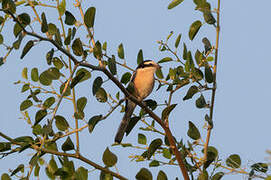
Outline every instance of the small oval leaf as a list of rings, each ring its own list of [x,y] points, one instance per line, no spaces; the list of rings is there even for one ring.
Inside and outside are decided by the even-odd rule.
[[[189,36],[190,40],[193,40],[196,35],[197,34],[199,30],[202,25],[201,21],[198,20],[196,21],[195,22],[191,24],[189,32]]]
[[[110,151],[108,147],[107,147],[103,154],[103,155],[102,159],[104,163],[107,167],[111,167],[115,165],[116,164],[118,159],[116,155]]]
[[[201,138],[200,132],[199,131],[197,127],[190,121],[189,122],[189,128],[187,134],[188,136],[194,140],[197,140]]]
[[[95,18],[96,9],[95,7],[92,7],[88,8],[84,15],[84,21],[85,25],[89,28],[92,28],[94,26],[94,22]]]
[[[31,100],[26,100],[22,102],[20,106],[20,111],[23,111],[32,106],[33,104]]]

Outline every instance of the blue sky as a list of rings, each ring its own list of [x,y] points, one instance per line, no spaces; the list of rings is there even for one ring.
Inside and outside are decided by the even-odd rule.
[[[242,167],[246,168],[254,163],[266,160],[269,156],[266,152],[271,144],[269,140],[270,116],[270,69],[271,63],[269,55],[271,38],[270,33],[270,11],[271,1],[263,0],[256,3],[252,1],[221,1],[221,33],[217,79],[217,92],[214,117],[214,127],[210,144],[216,147],[220,153],[221,158],[225,159],[229,154],[238,153],[242,158]],[[144,58],[151,59],[157,61],[169,55],[159,51],[156,41],[166,38],[170,31],[174,32],[172,46],[174,46],[174,40],[179,33],[183,34],[182,39],[193,52],[197,48],[202,48],[201,38],[207,36],[214,45],[215,39],[215,32],[210,26],[204,25],[192,43],[188,38],[188,31],[191,23],[199,19],[203,21],[201,13],[193,10],[195,6],[192,2],[187,1],[172,10],[167,10],[168,1],[156,0],[143,1],[145,0],[131,1],[120,0],[110,1],[102,0],[94,1],[84,1],[83,7],[95,6],[97,10],[95,24],[95,39],[103,42],[107,40],[110,54],[116,54],[118,45],[123,42],[127,62],[129,66],[136,67],[136,59],[139,49],[143,49]],[[7,63],[0,67],[0,79],[1,85],[0,102],[1,122],[0,131],[15,137],[31,133],[30,127],[20,117],[19,105],[27,96],[20,93],[21,87],[12,83],[21,78],[22,67],[38,67],[42,69],[46,69],[45,54],[50,48],[45,42],[34,48],[23,60],[19,60],[20,52],[15,52],[7,59]],[[131,179],[142,166],[146,166],[149,164],[130,162],[128,156],[137,153],[132,149],[127,149],[115,147],[110,147],[122,116],[117,109],[109,118],[97,125],[93,133],[89,134],[86,129],[80,136],[81,142],[81,150],[84,155],[94,161],[102,164],[101,156],[107,146],[119,156],[117,166],[121,174]],[[204,125],[204,116],[207,111],[197,109],[194,104],[195,99],[186,102],[182,101],[187,89],[183,89],[174,95],[174,103],[179,103],[170,118],[171,125],[173,132],[177,138],[187,140],[186,134],[188,126],[188,121],[192,121],[200,127]],[[92,95],[90,83],[99,74],[93,74],[90,82],[83,83],[78,91],[81,96],[89,97],[89,102],[86,108],[87,117],[107,112],[108,108],[101,104],[97,104]],[[28,151],[24,153],[9,156],[0,160],[0,173],[7,172],[6,170],[15,168],[21,160],[28,161],[32,152]],[[164,166],[152,170],[154,177],[161,168],[173,177],[180,177],[178,168]],[[138,132],[143,133],[136,128],[129,136],[124,139],[125,142],[136,142]],[[150,97],[161,103],[167,94],[154,91]],[[68,115],[72,108],[68,105],[63,105],[60,112]],[[228,175],[223,179],[246,179],[239,175]],[[115,86],[107,82],[104,87],[116,92]],[[8,40],[14,34],[5,33],[4,38]],[[78,10],[74,8],[69,9],[76,14],[79,20]],[[149,143],[153,137],[150,133],[146,133]],[[99,171],[95,171],[89,176],[97,177]],[[119,67],[120,75],[124,73],[123,69]],[[205,137],[205,131],[200,128],[203,136]],[[4,55],[2,46],[0,56]],[[163,69],[167,72],[168,64]],[[83,33],[81,38],[86,38]],[[140,123],[137,127],[143,126]]]

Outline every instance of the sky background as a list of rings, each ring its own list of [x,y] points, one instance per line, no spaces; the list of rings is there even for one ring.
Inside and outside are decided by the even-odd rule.
[[[214,124],[210,144],[218,149],[221,158],[225,160],[229,154],[239,154],[242,158],[242,167],[246,168],[254,163],[265,161],[270,157],[265,150],[271,150],[270,131],[270,101],[271,97],[270,74],[270,44],[271,40],[270,11],[271,1],[267,0],[256,1],[229,1],[221,0],[221,27],[217,79],[217,91],[214,116]],[[212,26],[204,25],[192,43],[188,38],[188,32],[190,24],[198,19],[203,21],[201,13],[193,10],[195,6],[192,2],[186,1],[172,10],[168,10],[167,6],[170,1],[163,0],[133,1],[117,0],[113,1],[99,0],[83,1],[84,10],[91,6],[96,6],[95,33],[95,39],[102,42],[107,41],[110,54],[116,54],[118,45],[123,42],[126,60],[129,66],[136,68],[136,59],[139,49],[143,50],[144,58],[158,61],[169,54],[159,51],[156,41],[166,38],[170,31],[175,32],[170,42],[173,48],[177,34],[182,33],[182,37],[179,52],[182,52],[182,42],[186,43],[188,47],[194,53],[197,48],[203,50],[201,39],[207,36],[213,45],[215,41],[215,32]],[[28,95],[20,93],[22,86],[12,84],[21,78],[22,67],[37,67],[44,70],[47,68],[44,54],[52,48],[46,43],[41,43],[38,47],[34,47],[31,51],[23,60],[19,59],[21,51],[11,53],[5,64],[0,67],[0,80],[1,84],[0,103],[0,116],[1,122],[0,131],[7,134],[11,137],[15,137],[31,134],[31,129],[27,123],[20,118],[19,105]],[[80,135],[82,154],[95,162],[102,164],[102,154],[107,146],[111,151],[118,155],[117,167],[120,173],[132,180],[141,167],[148,166],[148,163],[140,162],[141,163],[131,162],[128,156],[142,152],[129,148],[111,147],[122,116],[118,108],[109,118],[98,124],[93,133],[89,134],[86,128]],[[188,140],[187,134],[188,121],[194,122],[200,129],[204,138],[206,130],[202,129],[204,122],[204,116],[207,110],[197,109],[194,104],[196,98],[185,102],[181,99],[186,95],[187,87],[174,94],[174,103],[178,103],[170,117],[170,125],[175,136],[178,140],[182,139]],[[91,83],[100,73],[93,73],[90,81],[82,83],[78,89],[79,96],[86,96],[89,100],[85,112],[87,118],[107,112],[109,108],[103,104],[98,104],[92,94]],[[22,161],[27,163],[31,157],[33,151],[26,151],[21,154],[14,154],[0,160],[0,174],[17,167]],[[169,180],[177,176],[182,179],[178,168],[165,166],[151,169],[155,180],[159,170],[163,170],[168,174]],[[148,139],[149,144],[154,135],[137,130],[144,124],[140,123],[123,142],[137,143],[137,133],[144,133]],[[151,93],[150,98],[156,99],[158,103],[163,103],[167,94],[159,91]],[[60,112],[68,117],[69,123],[74,124],[69,116],[72,110],[71,105],[64,105],[60,107]],[[3,35],[6,42],[13,42],[14,34],[10,33],[12,25]],[[227,175],[223,179],[230,180],[247,179],[241,175]],[[108,82],[103,87],[117,93],[115,86]],[[68,9],[75,14],[77,19],[81,20],[77,10],[69,4]],[[99,174],[97,170],[89,174],[89,177],[97,178]],[[169,64],[164,64],[163,68],[164,74],[168,71]],[[122,68],[118,67],[120,77],[125,72]],[[5,56],[5,49],[1,47],[0,55]],[[49,10],[50,16],[54,17],[53,11]],[[85,34],[76,34],[85,39]],[[212,7],[216,7],[216,2],[212,1]],[[87,164],[80,164],[85,167],[91,169]],[[88,61],[95,60],[90,55]],[[46,179],[43,174],[40,179]],[[161,113],[158,108],[157,114]]]

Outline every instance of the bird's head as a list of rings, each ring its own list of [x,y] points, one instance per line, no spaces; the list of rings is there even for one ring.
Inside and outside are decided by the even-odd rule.
[[[151,69],[149,70],[153,69],[155,72],[156,70],[161,68],[161,66],[152,60],[146,60],[144,61],[140,64],[139,65],[137,68],[137,69],[141,69],[139,68],[144,69]]]

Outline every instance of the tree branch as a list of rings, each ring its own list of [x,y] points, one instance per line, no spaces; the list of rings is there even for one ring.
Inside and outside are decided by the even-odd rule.
[[[91,161],[80,154],[73,154],[61,152],[51,150],[43,148],[40,147],[36,145],[31,145],[33,146],[29,147],[37,151],[43,151],[41,152],[52,154],[61,156],[70,157],[81,160],[82,161],[94,167],[95,168],[110,174],[115,177],[122,180],[126,180],[128,179],[114,172],[110,171],[110,170],[99,165],[92,161]],[[6,135],[1,132],[0,131],[0,136],[14,144],[19,145],[21,144],[17,142],[13,139]]]
[[[12,17],[14,21],[18,23],[24,32],[25,33],[30,36],[37,38],[42,41],[47,41],[54,45],[54,46],[67,56],[73,61],[75,65],[77,65],[89,68],[96,71],[100,71],[104,73],[125,95],[125,96],[143,109],[164,129],[169,142],[172,149],[178,162],[179,166],[185,180],[189,180],[188,172],[187,171],[180,153],[178,150],[177,146],[169,127],[165,125],[161,118],[159,118],[156,114],[140,101],[128,92],[124,86],[103,66],[95,66],[85,62],[81,62],[77,60],[74,56],[65,49],[59,45],[56,41],[53,40],[28,31],[26,30],[18,20],[11,12],[4,10],[4,11]]]
[[[217,11],[216,9],[217,14],[217,18],[216,33],[216,37],[215,54],[215,60],[213,70],[213,76],[214,78],[212,92],[211,103],[209,116],[211,121],[213,121],[214,104],[215,100],[216,90],[216,77],[217,71],[218,53],[219,40],[220,26],[220,0],[218,0]],[[210,139],[211,133],[211,131],[213,127],[212,125],[208,124],[207,135],[206,140],[204,146],[204,156],[203,160],[206,161],[207,159],[207,151]]]

